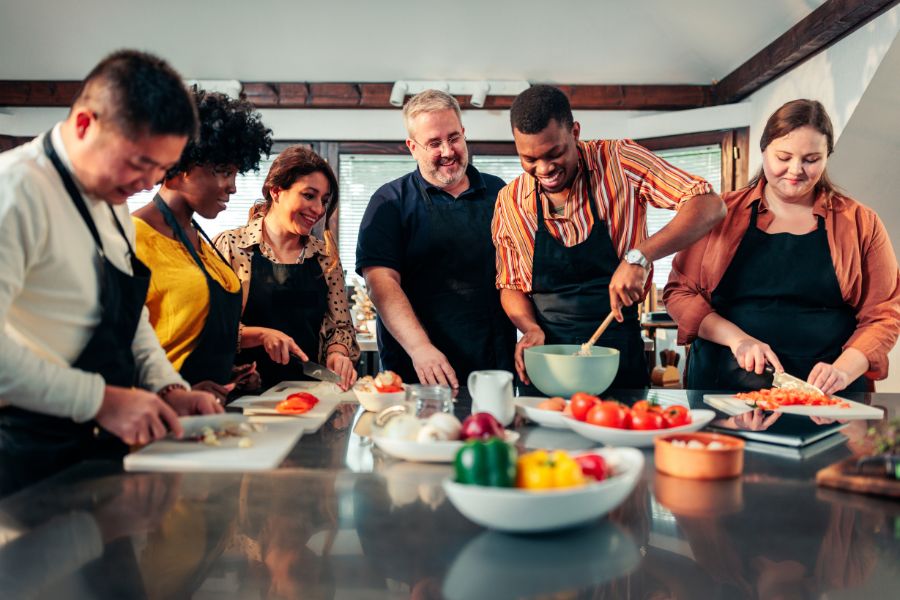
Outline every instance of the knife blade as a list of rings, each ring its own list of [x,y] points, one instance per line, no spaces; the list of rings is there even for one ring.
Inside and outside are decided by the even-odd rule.
[[[773,387],[784,389],[790,389],[823,395],[825,395],[821,389],[797,377],[784,372],[778,373],[768,364],[765,371],[773,373]]]
[[[320,364],[310,361],[303,361],[298,357],[291,355],[294,360],[301,363],[303,373],[307,376],[317,380],[333,383],[341,383],[342,379],[337,373]]]

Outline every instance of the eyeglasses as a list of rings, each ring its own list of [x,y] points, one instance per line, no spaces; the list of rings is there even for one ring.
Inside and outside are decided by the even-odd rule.
[[[457,133],[452,135],[445,140],[439,139],[432,140],[426,143],[421,143],[413,138],[416,143],[432,153],[438,153],[446,143],[448,147],[452,148],[465,141],[465,134]]]

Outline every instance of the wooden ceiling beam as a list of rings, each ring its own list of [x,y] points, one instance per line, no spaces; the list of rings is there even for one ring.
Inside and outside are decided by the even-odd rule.
[[[393,83],[293,82],[243,82],[243,95],[258,108],[329,108],[394,109],[389,100]],[[569,97],[574,110],[670,110],[700,107],[710,105],[712,97],[712,87],[704,85],[561,85]],[[80,82],[62,81],[0,81],[0,106],[39,106],[66,107],[70,105],[80,86]],[[513,100],[513,96],[488,96],[483,109],[509,109]],[[463,108],[472,108],[468,96],[458,96]]]
[[[714,89],[714,104],[725,104],[739,101],[844,37],[897,4],[899,0],[829,0],[717,83]],[[753,8],[748,4],[748,11]]]
[[[829,0],[714,85],[576,84],[559,86],[568,96],[574,110],[680,110],[736,102],[749,95],[897,4],[900,0]],[[243,95],[259,108],[393,109],[389,101],[393,83],[351,82],[247,82],[243,84]],[[52,81],[0,80],[0,106],[39,106],[68,107],[81,85],[76,81]],[[488,96],[483,109],[509,109],[513,100],[512,96]],[[463,108],[472,108],[468,96],[458,96]]]

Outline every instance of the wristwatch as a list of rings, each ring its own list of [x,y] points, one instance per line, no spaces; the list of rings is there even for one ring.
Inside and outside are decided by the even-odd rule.
[[[649,271],[651,267],[651,263],[640,250],[635,248],[628,251],[625,255],[624,260],[629,264],[640,266],[646,270]]]

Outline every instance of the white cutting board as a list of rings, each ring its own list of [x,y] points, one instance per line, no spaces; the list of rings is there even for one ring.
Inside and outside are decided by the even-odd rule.
[[[286,381],[273,387],[260,396],[244,396],[230,403],[229,407],[242,408],[245,415],[262,416],[274,416],[286,419],[295,420],[303,425],[304,432],[315,432],[326,422],[342,402],[357,402],[355,395],[352,391],[341,392],[339,388],[333,384],[325,382],[297,381]],[[298,392],[308,392],[320,399],[315,407],[306,413],[299,415],[283,415],[277,412],[275,406],[289,395]]]
[[[277,468],[303,434],[304,428],[294,419],[286,419],[278,422],[264,422],[265,430],[247,434],[254,444],[249,448],[240,448],[236,437],[221,439],[221,446],[211,446],[198,441],[181,441],[166,439],[155,442],[124,458],[125,471],[154,471],[177,472],[187,471],[204,472],[235,472],[267,470]],[[263,422],[252,417],[250,422]]]
[[[845,420],[857,420],[882,419],[884,415],[884,409],[863,404],[835,396],[833,397],[848,403],[849,407],[842,408],[834,406],[784,406],[773,412],[780,412],[784,414],[830,418]],[[754,407],[733,395],[708,394],[703,396],[705,403],[729,415],[736,415],[753,411]]]

